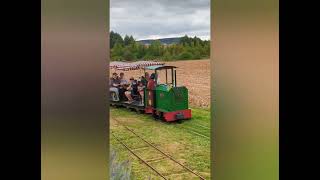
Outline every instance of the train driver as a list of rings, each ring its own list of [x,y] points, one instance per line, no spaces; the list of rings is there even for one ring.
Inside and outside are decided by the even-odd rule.
[[[148,106],[153,106],[154,99],[153,98],[153,91],[155,88],[156,83],[154,79],[155,79],[155,75],[153,72],[150,76],[150,77],[147,84],[147,92],[148,102],[146,102]]]
[[[152,90],[154,90],[156,84],[155,80],[155,76],[156,76],[153,72],[148,80],[147,89]]]

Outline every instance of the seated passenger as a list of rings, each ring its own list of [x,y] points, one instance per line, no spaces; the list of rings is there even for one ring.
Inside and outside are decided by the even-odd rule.
[[[124,94],[126,90],[126,86],[128,85],[128,81],[126,80],[123,72],[121,72],[120,75],[119,79],[120,81],[119,92],[119,96],[120,100],[123,100],[125,98],[125,94]]]
[[[148,81],[150,78],[149,73],[147,72],[145,72],[145,76],[143,76],[142,75],[141,80],[144,86],[147,86]]]
[[[145,72],[145,76],[146,80],[149,80],[150,78],[150,76],[148,72]]]
[[[136,82],[132,76],[130,79],[129,86],[125,89],[128,91],[125,91],[125,95],[128,99],[128,102],[131,103],[133,102],[132,94],[134,94],[134,92],[136,89]]]
[[[120,73],[120,76],[119,80],[120,78],[120,83],[121,85],[126,84],[128,84],[128,81],[126,80],[123,72]]]
[[[119,89],[118,89],[120,85],[120,81],[118,77],[117,73],[113,73],[112,78],[110,80],[110,92],[114,92],[115,94],[116,95],[112,97],[114,101],[119,101]]]

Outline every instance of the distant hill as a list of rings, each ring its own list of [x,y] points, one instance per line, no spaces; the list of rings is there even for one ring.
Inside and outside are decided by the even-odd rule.
[[[172,38],[168,38],[156,39],[152,39],[142,40],[136,41],[145,45],[149,45],[153,42],[152,41],[158,40],[163,44],[168,44],[166,45],[173,44],[178,44],[181,38],[182,37],[176,37]]]

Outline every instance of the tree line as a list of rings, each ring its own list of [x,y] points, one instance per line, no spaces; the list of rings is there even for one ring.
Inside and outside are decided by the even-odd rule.
[[[202,40],[197,37],[189,37],[186,35],[183,37],[181,37],[179,43],[176,44],[164,45],[158,40],[152,41],[150,45],[145,45],[136,41],[132,36],[125,35],[124,39],[120,34],[112,31],[110,33],[110,51],[112,61],[120,61],[127,60],[125,61],[148,60],[161,60],[165,61],[184,60],[202,59],[206,59],[210,57],[210,40]]]

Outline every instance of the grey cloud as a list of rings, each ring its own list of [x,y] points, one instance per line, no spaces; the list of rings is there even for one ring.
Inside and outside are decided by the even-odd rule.
[[[210,0],[137,0],[111,0],[111,4],[110,21],[111,29],[123,35],[127,34],[132,35],[138,39],[143,39],[157,36],[160,37],[166,37],[176,35],[182,35],[186,34],[192,36],[196,35],[202,37],[209,37],[210,33]]]
[[[111,8],[114,7],[122,7],[127,5],[134,6],[144,5],[148,5],[152,4],[158,6],[174,7],[191,8],[206,8],[210,6],[210,1],[208,0],[111,0]]]

